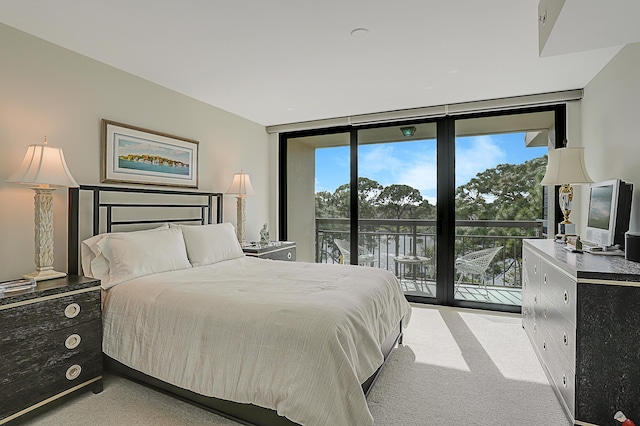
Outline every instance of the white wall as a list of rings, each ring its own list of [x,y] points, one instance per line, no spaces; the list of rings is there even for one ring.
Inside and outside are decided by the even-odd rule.
[[[14,278],[34,270],[34,225],[33,190],[19,185],[3,183],[22,159],[29,144],[41,143],[46,134],[50,145],[63,147],[70,171],[80,184],[100,184],[100,121],[104,118],[200,141],[199,190],[225,192],[234,174],[242,169],[250,175],[257,195],[247,200],[247,239],[256,239],[264,222],[276,225],[271,204],[275,197],[273,156],[275,141],[270,142],[263,126],[198,101],[0,24],[0,281]],[[54,199],[55,243],[55,270],[66,271],[66,247],[67,191],[57,190]],[[235,224],[235,198],[225,197],[224,218]]]
[[[624,47],[610,62],[585,88],[582,103],[582,123],[581,130],[582,144],[585,148],[585,162],[591,177],[596,181],[618,178],[634,184],[633,205],[630,227],[631,231],[640,231],[640,43],[635,43]],[[581,204],[583,213],[588,209],[588,197],[582,197]],[[580,231],[582,235],[586,226],[586,215],[582,214]]]

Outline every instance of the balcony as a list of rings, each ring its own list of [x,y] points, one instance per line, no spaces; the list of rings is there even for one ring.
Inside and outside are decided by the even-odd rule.
[[[521,290],[522,240],[526,238],[542,238],[542,221],[496,221],[486,220],[470,221],[456,221],[455,258],[485,248],[499,246],[503,247],[490,264],[486,272],[487,294],[477,275],[464,276],[456,293],[455,299],[513,305],[521,305]],[[399,278],[405,294],[434,297],[436,289],[436,220],[390,219],[360,219],[359,243],[360,249],[372,255],[368,266],[389,270]],[[349,239],[349,218],[317,218],[316,223],[316,263],[342,263],[343,259],[334,239]],[[456,281],[460,278],[456,271]]]

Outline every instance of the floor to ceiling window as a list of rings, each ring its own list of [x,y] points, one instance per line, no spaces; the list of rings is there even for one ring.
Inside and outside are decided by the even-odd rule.
[[[399,278],[405,294],[427,298],[435,298],[437,270],[436,217],[437,181],[436,166],[436,123],[422,123],[422,124],[382,126],[358,130],[357,134],[358,206],[358,221],[359,263],[392,271]]]
[[[554,112],[540,112],[456,120],[455,159],[455,269],[454,300],[517,306],[521,305],[521,255],[523,238],[539,238],[543,234],[544,218],[543,186],[539,185],[546,168],[549,132],[554,130]]]
[[[297,242],[299,261],[349,264],[390,270],[397,276],[408,299],[414,301],[512,311],[519,310],[521,289],[520,276],[522,238],[540,238],[546,230],[547,206],[553,204],[539,184],[544,172],[548,144],[559,146],[555,135],[564,135],[564,126],[557,126],[558,116],[564,121],[563,106],[417,121],[303,131],[280,136],[280,213],[280,237]]]

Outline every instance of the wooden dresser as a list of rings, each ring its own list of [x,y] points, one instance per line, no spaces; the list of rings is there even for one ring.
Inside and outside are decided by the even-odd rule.
[[[523,326],[531,341],[546,374],[572,424],[581,425],[608,425],[614,423],[613,416],[619,409],[636,422],[640,417],[640,264],[628,261],[622,257],[568,252],[563,245],[550,240],[525,240],[523,248],[523,287],[522,310]]]
[[[49,403],[82,389],[91,389],[96,393],[102,391],[102,356],[101,293],[99,280],[75,276],[69,276],[63,278],[39,282],[36,289],[6,294],[0,297],[0,402],[0,424],[6,423]]]

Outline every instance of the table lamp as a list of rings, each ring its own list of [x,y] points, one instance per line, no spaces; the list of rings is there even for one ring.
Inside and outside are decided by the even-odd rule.
[[[77,187],[78,185],[70,173],[65,161],[62,148],[48,146],[46,136],[42,145],[30,145],[20,166],[6,181],[12,183],[19,183],[31,186],[35,193],[35,271],[29,274],[24,274],[23,278],[33,279],[37,281],[63,277],[67,274],[53,270],[54,252],[53,191],[59,187]]]
[[[245,244],[245,227],[246,223],[245,202],[245,197],[255,195],[255,193],[251,183],[249,175],[245,173],[241,172],[235,174],[232,182],[226,193],[228,195],[235,195],[237,199],[237,218],[236,235],[241,245]]]
[[[540,185],[560,185],[559,192],[559,204],[564,217],[562,222],[558,224],[558,237],[566,238],[566,235],[576,235],[575,225],[570,220],[574,190],[571,184],[584,184],[593,182],[586,169],[584,158],[584,147],[571,148],[567,147],[567,139],[564,142],[565,147],[549,151],[547,169]]]

